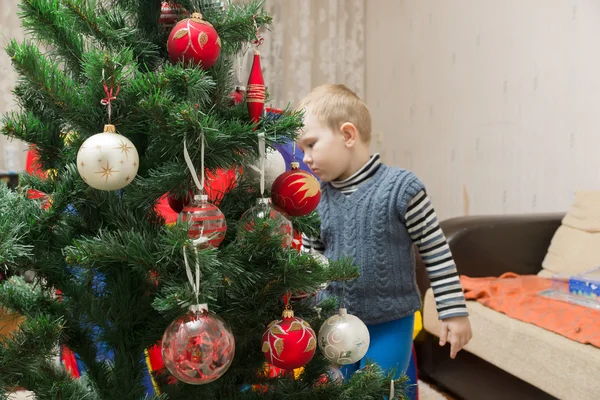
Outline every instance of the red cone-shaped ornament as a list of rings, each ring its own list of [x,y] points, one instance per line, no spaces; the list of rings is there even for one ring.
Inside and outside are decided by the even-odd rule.
[[[246,90],[246,101],[251,122],[257,124],[262,116],[265,106],[265,93],[264,78],[262,72],[260,60],[260,53],[257,49],[254,54],[253,64],[250,73]]]

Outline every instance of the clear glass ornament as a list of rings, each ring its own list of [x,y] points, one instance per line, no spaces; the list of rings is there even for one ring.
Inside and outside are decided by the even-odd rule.
[[[245,212],[240,219],[238,225],[238,235],[242,235],[244,232],[253,230],[262,223],[274,224],[275,232],[283,237],[283,246],[287,247],[292,244],[293,236],[293,227],[291,222],[284,213],[281,212],[272,206],[270,198],[259,198],[256,205]]]
[[[191,203],[182,210],[181,215],[183,221],[191,221],[188,233],[188,238],[192,240],[196,246],[202,247],[210,245],[217,248],[225,238],[227,227],[225,216],[217,206],[208,201],[208,195],[196,195]]]
[[[190,384],[198,385],[210,383],[221,377],[228,369],[233,361],[235,350],[235,344],[234,337],[227,323],[219,316],[207,310],[207,305],[190,306],[190,311],[172,322],[164,332],[162,340],[162,356],[166,367],[172,375],[181,381]]]

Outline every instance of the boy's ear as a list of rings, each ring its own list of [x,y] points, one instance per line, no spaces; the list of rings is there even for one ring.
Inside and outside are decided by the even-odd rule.
[[[346,147],[351,147],[360,139],[358,130],[355,125],[350,122],[346,122],[340,126],[340,131],[343,136],[344,144],[345,142]]]

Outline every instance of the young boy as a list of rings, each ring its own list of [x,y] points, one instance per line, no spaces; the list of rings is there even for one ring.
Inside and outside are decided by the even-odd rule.
[[[368,353],[362,361],[343,370],[346,377],[363,366],[365,359],[371,359],[384,369],[396,368],[399,376],[406,370],[411,356],[414,313],[422,306],[416,282],[413,244],[417,247],[427,269],[434,293],[438,315],[441,320],[440,345],[451,344],[450,354],[452,358],[469,342],[472,334],[463,292],[452,256],[422,182],[411,171],[382,165],[378,154],[370,156],[371,118],[369,110],[356,94],[345,86],[329,84],[317,87],[300,102],[298,108],[304,111],[304,128],[296,143],[305,152],[304,161],[322,181],[322,194],[318,210],[321,220],[321,239],[303,238],[304,250],[313,249],[334,260],[350,255],[360,270],[360,277],[350,282],[331,282],[323,294],[338,296],[350,313],[359,317],[369,328],[371,342]]]

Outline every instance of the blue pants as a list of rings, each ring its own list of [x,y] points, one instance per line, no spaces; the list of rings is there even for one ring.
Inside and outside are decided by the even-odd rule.
[[[366,360],[370,360],[376,363],[385,371],[395,367],[397,373],[394,380],[405,374],[409,364],[412,353],[412,340],[414,328],[414,314],[402,318],[381,324],[371,325],[367,325],[370,336],[370,345],[365,357],[357,363],[343,366],[340,370],[346,380],[355,372],[359,369],[364,367]]]

